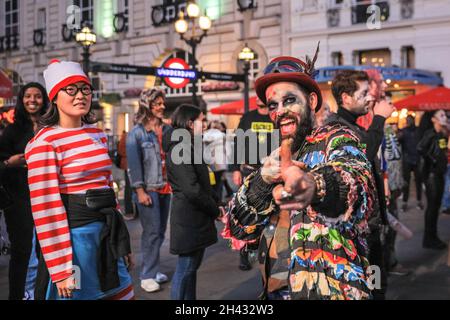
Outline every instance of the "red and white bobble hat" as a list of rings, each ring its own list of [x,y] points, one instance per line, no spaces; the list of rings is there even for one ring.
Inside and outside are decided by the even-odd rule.
[[[43,72],[47,93],[51,102],[60,90],[65,87],[71,84],[82,81],[88,84],[92,84],[82,69],[81,65],[79,63],[70,61],[60,61],[54,58]]]

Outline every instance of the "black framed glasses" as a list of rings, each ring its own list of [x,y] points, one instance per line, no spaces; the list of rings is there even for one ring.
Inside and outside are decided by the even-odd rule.
[[[76,96],[79,91],[85,96],[91,95],[93,91],[93,87],[92,86],[88,84],[85,84],[80,87],[79,87],[75,85],[69,85],[61,89],[62,90],[66,92],[69,96]]]
[[[298,63],[291,60],[280,60],[271,63],[264,68],[263,73],[265,75],[271,73],[276,73],[295,72],[300,72],[304,73],[306,68],[302,65]]]

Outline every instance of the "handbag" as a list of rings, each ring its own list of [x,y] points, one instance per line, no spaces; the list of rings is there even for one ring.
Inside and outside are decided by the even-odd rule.
[[[13,205],[12,197],[3,185],[0,185],[0,210],[4,210]]]
[[[106,189],[90,189],[86,191],[85,197],[85,201],[88,208],[95,210],[99,210],[105,208],[115,208],[117,205],[115,194],[113,189],[108,188]]]

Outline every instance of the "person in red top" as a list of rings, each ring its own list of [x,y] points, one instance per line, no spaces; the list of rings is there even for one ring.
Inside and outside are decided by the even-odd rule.
[[[132,187],[134,191],[133,198],[138,208],[139,216],[143,229],[141,240],[142,262],[142,267],[140,276],[142,288],[149,293],[160,289],[160,283],[168,281],[168,277],[159,270],[160,247],[164,241],[170,206],[172,190],[167,179],[165,154],[162,149],[162,135],[171,128],[162,122],[165,107],[164,102],[165,94],[163,90],[155,88],[145,90],[141,93],[138,112],[135,117],[135,126],[127,135],[126,150],[128,166],[128,171]]]
[[[124,129],[121,136],[117,146],[117,151],[120,161],[118,164],[120,169],[124,170],[125,185],[124,192],[124,204],[125,214],[124,216],[126,220],[130,220],[136,218],[137,211],[133,208],[132,199],[132,192],[128,175],[127,170],[128,167],[126,151],[126,145],[127,133]]]
[[[46,88],[51,104],[48,111],[40,120],[43,127],[26,146],[25,157],[27,164],[32,213],[39,242],[39,263],[35,294],[35,299],[73,299],[78,300],[111,299],[132,299],[134,296],[131,277],[126,267],[132,265],[129,234],[120,214],[117,210],[117,202],[112,186],[112,162],[108,153],[107,138],[103,131],[94,126],[95,120],[91,111],[92,88],[90,81],[84,73],[79,63],[53,60],[44,72]]]

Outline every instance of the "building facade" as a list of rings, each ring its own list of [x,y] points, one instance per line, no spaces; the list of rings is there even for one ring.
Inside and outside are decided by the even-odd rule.
[[[185,10],[187,1],[139,0],[0,0],[1,15],[0,24],[0,68],[15,71],[20,77],[22,82],[37,81],[44,83],[42,73],[51,59],[70,60],[81,61],[82,48],[74,40],[74,30],[69,27],[74,24],[86,21],[90,23],[97,35],[97,43],[91,47],[91,61],[144,66],[164,66],[164,62],[173,57],[178,57],[190,62],[194,61],[190,53],[190,49],[175,31],[173,23],[179,12]],[[251,63],[250,77],[255,79],[261,66],[265,65],[270,57],[281,54],[281,39],[282,7],[281,0],[258,0],[254,8],[242,11],[237,0],[204,0],[197,2],[212,20],[212,27],[197,49],[198,68],[204,71],[230,73],[242,73],[242,65],[238,60],[238,54],[246,43],[255,53],[257,58]],[[159,85],[167,87],[169,104],[184,102],[190,102],[191,83],[181,89],[170,89],[163,80],[152,76],[100,73],[91,75],[98,84],[98,88],[102,96],[100,103],[103,113],[102,126],[113,130],[116,135],[132,127],[132,116],[137,105],[137,97],[142,88]],[[243,84],[235,85],[199,80],[199,93],[208,109],[217,105],[242,98]],[[81,13],[81,21],[76,21],[78,17],[76,13]]]
[[[256,78],[270,59],[279,55],[292,55],[304,58],[305,54],[312,55],[320,40],[320,49],[316,67],[351,65],[397,66],[407,68],[425,69],[440,74],[446,85],[450,87],[450,64],[444,62],[450,55],[450,0],[392,0],[388,1],[362,0],[197,0],[203,12],[212,18],[212,27],[197,49],[197,68],[209,72],[242,73],[242,64],[238,59],[239,53],[246,43],[256,54],[250,68],[250,79]],[[42,73],[51,59],[72,60],[81,61],[82,48],[74,41],[74,27],[88,21],[97,35],[97,43],[91,47],[91,61],[142,66],[163,66],[171,58],[182,58],[192,67],[195,60],[190,53],[190,48],[176,33],[173,25],[179,11],[185,11],[187,1],[149,0],[0,0],[0,68],[13,73],[17,89],[20,82],[43,81]],[[190,102],[192,83],[181,89],[172,89],[160,78],[151,76],[100,73],[91,75],[98,89],[103,128],[109,128],[116,136],[132,126],[133,114],[137,106],[137,97],[142,88],[158,85],[167,87],[169,109],[182,102]],[[243,99],[243,85],[200,80],[198,85],[202,103],[209,109],[227,102]],[[236,125],[237,117],[227,119],[230,126]],[[3,99],[2,105],[13,104],[12,100]],[[252,80],[250,95],[254,95]]]

